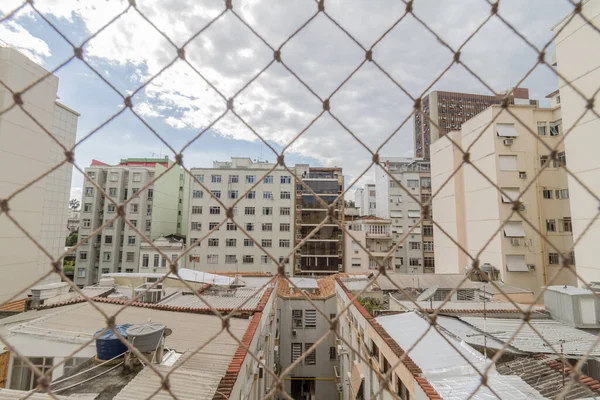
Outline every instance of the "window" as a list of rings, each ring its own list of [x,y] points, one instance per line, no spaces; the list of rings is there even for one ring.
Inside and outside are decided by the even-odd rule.
[[[423,244],[423,251],[428,252],[433,252],[434,250],[433,246],[433,242],[431,241],[424,241]]]
[[[291,228],[291,225],[288,223],[280,223],[280,231],[283,232],[289,232]]]
[[[549,189],[543,189],[543,198],[546,199],[552,199],[553,197],[553,191]]]
[[[210,254],[208,255],[207,256],[207,264],[217,264],[218,262],[218,255],[214,254]]]
[[[209,222],[209,230],[213,230],[214,229],[219,230],[218,225],[220,224],[217,222]]]
[[[272,261],[271,258],[266,255],[261,255],[261,264],[271,264]]]
[[[250,239],[246,238],[245,240],[244,238],[244,247],[253,247],[254,245],[254,241]]]
[[[540,156],[540,166],[543,167],[545,166],[549,159],[549,156],[547,155],[544,155]]]
[[[280,210],[280,215],[283,216],[287,216],[291,215],[291,212],[290,207],[281,207]]]
[[[421,187],[426,188],[431,188],[431,178],[427,177],[423,177],[422,179],[421,177]]]
[[[435,264],[434,257],[424,257],[424,268],[433,269],[435,268]]]
[[[286,191],[284,192],[280,192],[280,199],[291,199],[291,193]]]
[[[263,191],[263,199],[273,199],[273,193],[269,191],[265,191],[264,193]]]
[[[200,174],[196,174],[192,176],[196,179],[196,180],[200,182],[204,182],[204,175]]]
[[[220,207],[218,206],[211,206],[209,209],[209,213],[212,215],[219,215],[220,213]]]
[[[561,119],[554,121],[550,122],[550,136],[557,136],[561,133],[562,129],[562,119]]]
[[[229,175],[229,183],[238,183],[239,181],[239,175]]]
[[[132,252],[127,252],[126,255],[126,262],[134,262],[134,254],[136,253]]]
[[[128,236],[128,245],[135,245],[136,243],[136,236]]]
[[[246,231],[254,231],[254,223],[246,223],[245,226]]]
[[[152,204],[147,204],[147,213],[146,211],[147,216],[151,216],[152,214]]]
[[[262,247],[268,248],[272,247],[272,240],[270,239],[262,239],[261,244]]]
[[[78,268],[77,273],[77,277],[80,278],[85,278],[86,274],[86,269],[84,268]]]
[[[244,255],[242,258],[242,263],[247,264],[253,264],[254,262],[254,257],[251,255]]]
[[[111,236],[105,236],[105,240],[104,243],[108,245],[112,245],[113,241],[113,237]]]
[[[129,221],[131,224],[132,225],[136,227],[137,229],[137,219],[130,219]]]
[[[556,230],[556,220],[554,219],[547,219],[546,222],[546,228],[547,232],[555,232]]]
[[[200,206],[192,206],[192,214],[202,214],[202,207]]]
[[[292,343],[291,346],[291,361],[292,363],[299,359],[302,355],[302,343]],[[28,389],[23,389],[26,390]]]
[[[263,207],[263,211],[262,214],[265,215],[273,215],[273,208],[271,207]]]
[[[304,360],[304,364],[307,365],[316,365],[316,349],[311,350],[306,356]],[[305,343],[305,352],[309,350],[313,345],[313,343]]]
[[[112,260],[112,253],[108,252],[104,252],[103,255],[103,261],[107,262]]]
[[[369,204],[369,208],[372,209],[376,209],[376,203],[374,202],[370,202]]]
[[[279,242],[279,247],[282,248],[289,248],[290,246],[290,240],[286,239],[280,239]]]
[[[132,204],[131,203],[130,212],[133,213],[138,213],[139,209],[139,204],[134,204],[136,203]]]
[[[431,225],[426,225],[424,226],[423,227],[423,235],[426,236],[433,236],[433,226]]]
[[[157,254],[155,254],[153,258],[153,265],[154,267],[158,267],[159,266],[159,262],[160,256]]]
[[[246,199],[254,199],[256,198],[256,194],[255,191],[251,191],[246,194]]]
[[[273,177],[272,175],[268,175],[270,176],[266,176],[263,180],[263,183],[266,184],[272,184],[273,182]]]
[[[547,122],[545,121],[541,122],[538,122],[537,125],[538,135],[541,136],[546,136],[548,135],[547,128]]]
[[[439,289],[434,293],[433,300],[434,301],[444,301],[446,298],[451,292],[451,290],[449,289]]]
[[[390,188],[392,188],[399,187],[399,186],[394,180],[390,180]]]
[[[562,231],[565,232],[572,232],[572,226],[571,217],[565,217],[562,221]]]
[[[255,215],[255,207],[245,207],[245,215]]]
[[[502,171],[517,171],[518,169],[517,155],[499,155],[499,169]]]
[[[213,197],[217,198],[221,198],[221,191],[219,190],[212,190],[211,193]]]
[[[214,183],[221,183],[221,175],[211,175],[211,182]]]
[[[419,186],[419,182],[418,180],[408,179],[407,182],[407,187],[412,188],[418,188]]]
[[[559,254],[557,253],[548,253],[549,259],[549,264],[559,264]]]
[[[87,187],[85,190],[85,196],[89,197],[93,196],[94,192],[94,188],[92,187]]]
[[[237,259],[235,255],[226,255],[225,258],[225,263],[228,264],[233,264],[237,263]]]
[[[299,329],[303,328],[303,310],[292,310],[292,327],[295,329]]]
[[[559,152],[557,155],[557,159],[553,164],[554,167],[566,166],[566,155],[564,151],[563,152]]]
[[[217,238],[209,238],[208,242],[208,246],[211,247],[218,247],[219,245],[219,239]]]
[[[192,193],[192,197],[195,198],[203,198],[203,192],[200,190],[193,190]]]
[[[89,179],[94,180],[96,175],[95,172],[87,172],[87,174],[89,178]]]
[[[329,349],[329,357],[330,361],[335,361],[337,358],[336,351],[336,347],[334,346],[330,346]]]
[[[421,248],[421,243],[419,242],[409,242],[409,249],[412,250],[420,250]]]
[[[354,267],[361,267],[361,259],[359,258],[352,258],[351,262],[351,266]]]
[[[117,188],[110,188],[108,189],[109,193],[108,193],[110,197],[116,197],[117,195]]]
[[[110,273],[110,268],[102,268],[101,272],[102,274],[106,274]]]
[[[396,268],[399,268],[404,265],[404,261],[403,257],[397,257],[396,256],[395,261]]]
[[[421,259],[419,258],[410,258],[409,261],[409,265],[412,266],[420,266],[421,264]]]
[[[234,238],[229,238],[227,239],[226,240],[226,247],[236,247],[237,243],[236,239]]]
[[[236,190],[232,190],[228,191],[228,198],[231,199],[237,199],[238,197],[238,191]]]
[[[305,310],[304,311],[304,327],[307,328],[316,328],[316,323],[317,315],[316,310],[312,309],[307,309]]]
[[[246,183],[248,184],[252,184],[256,182],[256,176],[254,175],[246,175],[245,178]]]
[[[83,210],[85,212],[91,212],[92,210],[92,203],[84,203]]]
[[[228,222],[227,225],[227,231],[237,231],[237,227],[234,223]]]
[[[87,260],[87,255],[88,255],[87,251],[83,251],[79,252],[79,259],[82,260]]]
[[[149,254],[143,254],[142,259],[142,267],[148,267],[149,265]]]
[[[270,231],[274,230],[272,228],[272,223],[262,223],[262,231]]]
[[[119,174],[116,172],[112,172],[111,171],[109,180],[112,182],[117,182],[119,179]]]
[[[283,184],[290,184],[291,182],[291,177],[289,176],[281,176],[280,179],[280,183]]]
[[[555,190],[556,199],[568,199],[569,197],[569,193],[568,189],[561,189],[559,190]]]
[[[28,391],[34,389],[38,384],[38,377],[22,359],[15,357],[13,363],[10,388],[13,389]],[[53,365],[53,358],[45,357],[30,357],[29,361],[35,365],[44,375]]]
[[[139,188],[132,188],[132,196],[136,194],[139,190]]]
[[[199,222],[191,222],[191,230],[198,231],[200,231],[202,226],[203,225]]]
[[[137,172],[139,173],[133,173],[132,177],[132,181],[135,182],[141,182],[141,173]]]

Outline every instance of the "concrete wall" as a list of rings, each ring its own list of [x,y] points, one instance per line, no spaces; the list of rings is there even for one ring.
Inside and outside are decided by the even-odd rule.
[[[600,265],[597,260],[597,245],[600,234],[600,225],[597,220],[598,201],[586,190],[590,189],[597,197],[600,193],[600,160],[597,151],[600,140],[598,133],[600,129],[600,119],[589,111],[579,120],[586,107],[586,101],[566,82],[571,82],[574,87],[588,99],[595,94],[594,109],[596,114],[600,114],[600,94],[596,91],[600,85],[600,53],[597,51],[600,39],[596,30],[588,25],[580,16],[576,15],[568,25],[564,26],[566,20],[558,24],[554,29],[554,33],[559,35],[555,38],[557,67],[559,73],[564,79],[559,79],[559,85],[562,108],[564,131],[572,130],[565,140],[566,153],[571,155],[568,160],[568,167],[575,177],[569,177],[570,204],[573,221],[574,237],[578,239],[595,217],[596,221],[577,245],[575,249],[576,266],[578,274],[587,282],[600,281]],[[592,0],[585,3],[581,13],[596,26],[600,26],[600,0]],[[584,188],[579,182],[583,183],[588,189]]]
[[[181,220],[179,220],[180,227],[178,227],[178,221],[180,208],[179,203],[179,198],[183,196],[183,186],[182,177],[183,171],[179,166],[175,166],[163,175],[155,182],[153,190],[152,211],[152,225],[149,237],[153,240],[162,235],[166,235],[181,232]],[[155,169],[155,173],[157,177],[163,173],[167,168],[161,165],[157,165]]]

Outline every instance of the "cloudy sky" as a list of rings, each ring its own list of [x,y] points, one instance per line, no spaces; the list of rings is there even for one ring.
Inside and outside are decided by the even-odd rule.
[[[238,118],[226,109],[226,98],[234,97],[234,111],[278,152],[283,149],[322,112],[321,99],[330,98],[332,116],[325,113],[285,151],[287,162],[343,167],[349,183],[359,176],[370,163],[371,155],[347,131],[353,132],[369,149],[376,150],[412,112],[413,101],[391,78],[415,98],[433,89],[490,94],[489,90],[463,67],[456,64],[428,89],[452,62],[453,54],[410,14],[379,40],[405,12],[405,4],[398,0],[326,0],[326,12],[356,40],[352,39],[321,12],[288,42],[288,38],[317,12],[317,4],[311,0],[233,0],[234,11],[267,42],[263,42],[231,12],[226,12],[199,35],[195,35],[225,9],[223,0],[137,0],[138,10],[166,36],[162,35],[132,7],[84,46],[84,57],[103,79],[77,58],[58,70],[60,101],[81,113],[77,137],[82,138],[124,107],[120,94],[132,94],[136,112],[177,151],[220,116],[225,115],[183,152],[186,166],[210,166],[213,160],[225,160],[234,155],[274,161],[277,156]],[[68,41],[78,46],[129,6],[126,0],[36,0],[36,8],[64,35],[64,39],[28,5],[0,24],[0,38],[51,71],[74,54]],[[461,60],[496,92],[516,85],[537,61],[537,54],[495,16],[462,49]],[[76,163],[86,167],[93,158],[112,164],[125,157],[148,157],[174,154],[128,109],[76,148]],[[413,13],[456,50],[490,15],[490,6],[487,0],[415,0]],[[573,8],[567,0],[501,0],[498,13],[540,49],[552,39],[551,28]],[[540,99],[557,88],[557,78],[546,66],[537,67],[521,86],[530,88],[530,96]],[[411,118],[380,151],[381,156],[411,156],[413,152],[413,126]],[[19,6],[22,0],[4,0],[0,2],[0,15],[6,15]],[[72,193],[77,196],[82,180],[75,170]],[[365,51],[375,44],[372,55],[377,64],[365,61]],[[185,44],[186,62],[176,59],[177,49]],[[273,61],[273,50],[281,47],[281,58],[285,65]],[[373,171],[369,171],[359,183],[370,181]]]

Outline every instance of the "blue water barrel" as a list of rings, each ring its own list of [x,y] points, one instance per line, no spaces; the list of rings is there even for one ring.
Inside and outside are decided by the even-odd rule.
[[[128,349],[126,345],[122,343],[112,330],[108,330],[100,335],[102,330],[95,332],[97,356],[99,360],[109,360],[118,356],[126,352]],[[132,324],[124,324],[122,325],[117,325],[115,328],[120,335],[127,339],[126,331]]]

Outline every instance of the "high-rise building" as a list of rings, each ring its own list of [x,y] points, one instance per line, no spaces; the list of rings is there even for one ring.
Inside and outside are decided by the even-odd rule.
[[[134,158],[122,159],[118,165],[110,165],[94,160],[84,171],[98,185],[118,204],[135,196],[125,207],[125,218],[140,231],[153,240],[162,235],[176,234],[182,232],[184,180],[182,170],[176,166],[166,171],[174,163],[166,158]],[[117,216],[117,207],[112,202],[105,199],[103,195],[88,179],[84,183],[81,204],[81,222],[79,232],[79,241],[88,239],[85,244],[78,248],[74,280],[77,285],[84,286],[97,282],[100,274],[119,272],[137,272],[140,264],[140,246],[143,238],[138,234],[120,218],[108,224],[99,234],[89,238],[90,234]],[[137,193],[156,176],[163,174],[160,178],[142,192]]]
[[[327,217],[329,208],[344,191],[344,177],[341,168],[333,167],[314,168],[307,165],[297,165],[298,176],[303,182],[296,182],[295,214],[296,218],[296,244],[310,235],[306,243],[296,250],[294,275],[308,275],[336,273],[343,270],[344,234],[339,224],[329,219],[316,233],[312,233]],[[341,199],[335,203],[333,209],[334,217],[343,223],[344,217],[344,201]],[[317,196],[316,198],[305,186],[309,187]],[[326,203],[327,207],[322,202]]]
[[[433,246],[433,228],[430,214],[426,215],[422,222],[417,222],[421,217],[421,203],[426,204],[431,199],[431,184],[430,165],[429,160],[394,157],[392,158],[381,158],[381,162],[385,165],[386,171],[379,170],[376,172],[377,216],[391,220],[391,228],[394,245],[403,241],[397,249],[393,263],[396,271],[406,273],[433,273],[435,269]],[[398,186],[398,181],[402,186]]]
[[[355,206],[360,209],[360,215],[376,215],[376,188],[375,184],[366,184],[363,188],[359,188],[355,190]]]
[[[10,199],[8,203],[10,214],[51,256],[57,257],[64,253],[72,168],[67,162],[41,179],[31,183],[65,160],[65,154],[61,147],[17,105],[0,116],[0,199],[5,199],[24,187],[29,186]],[[6,88],[18,93],[39,79],[44,78],[22,95],[23,107],[30,114],[67,149],[72,147],[75,142],[79,114],[56,101],[59,79],[14,49],[7,47],[0,47],[0,106],[0,110],[7,110],[13,103],[13,96]],[[0,295],[0,302],[7,300],[39,279],[51,269],[49,258],[13,224],[4,213],[0,213]],[[46,282],[50,283],[60,280],[57,275],[51,274]],[[21,298],[29,293],[23,292]]]
[[[598,202],[590,192],[600,195],[600,158],[597,153],[600,142],[600,119],[587,109],[588,105],[587,100],[595,96],[594,106],[597,115],[600,111],[600,95],[598,91],[600,84],[600,54],[597,50],[600,45],[600,36],[596,27],[600,25],[600,0],[583,1],[581,12],[568,16],[553,28],[555,35],[557,69],[561,78],[559,85],[559,94],[562,101],[562,115],[565,131],[571,131],[565,139],[565,149],[569,156],[569,169],[576,177],[568,176],[574,237],[578,238],[585,233],[578,241],[575,250],[577,272],[587,282],[600,281],[600,264],[597,257],[598,241],[600,234],[600,224],[598,214]],[[565,82],[566,81],[573,85],[577,91]],[[587,188],[578,183],[583,183]]]
[[[572,227],[566,171],[560,166],[568,161],[561,144],[558,151],[558,159],[554,161],[549,158],[547,147],[541,144],[539,139],[552,148],[562,141],[561,109],[554,94],[551,108],[537,108],[527,105],[512,105],[509,110],[527,125],[523,125],[499,106],[492,106],[462,125],[462,129],[448,134],[451,139],[464,149],[472,145],[469,158],[482,174],[469,164],[463,165],[463,154],[448,140],[442,139],[432,145],[432,180],[434,192],[440,191],[433,200],[433,214],[439,227],[434,227],[436,239],[435,243],[436,273],[461,273],[472,262],[456,243],[473,255],[479,254],[479,264],[489,264],[489,272],[507,284],[538,292],[541,287],[548,284],[561,267],[559,254],[567,252],[573,243]],[[573,275],[563,270],[553,284],[573,284]],[[514,202],[521,192],[519,208],[522,216],[513,212]],[[490,182],[495,183],[505,193],[501,193]]]
[[[492,105],[501,103],[502,97],[495,96],[441,91],[434,91],[422,98],[422,104],[423,114],[415,113],[414,118],[415,149],[414,153],[415,157],[430,158],[429,148],[432,143],[449,132],[455,130],[460,130],[462,124]],[[526,104],[537,105],[537,100],[529,100],[529,90],[524,88],[514,88],[510,100],[510,104]]]

